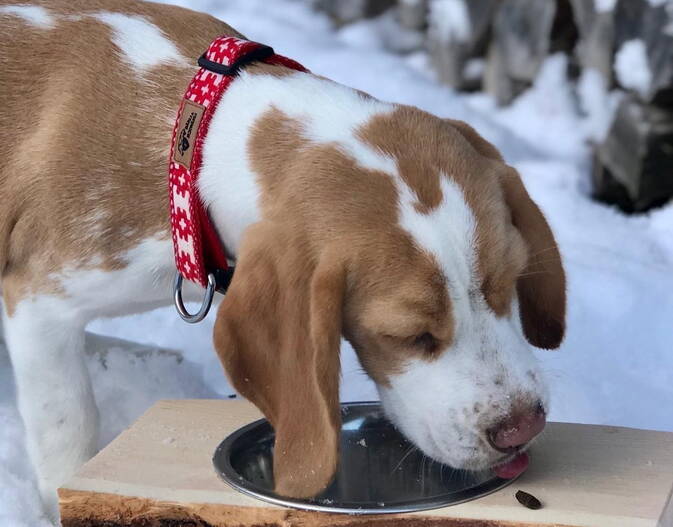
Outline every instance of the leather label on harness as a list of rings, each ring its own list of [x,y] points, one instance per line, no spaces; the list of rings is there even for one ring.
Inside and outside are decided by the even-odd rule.
[[[176,133],[173,157],[173,161],[180,164],[189,170],[191,164],[197,132],[206,107],[185,99],[182,113],[180,119]]]

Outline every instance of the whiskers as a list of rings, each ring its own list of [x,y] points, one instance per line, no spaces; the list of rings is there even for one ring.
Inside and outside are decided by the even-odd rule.
[[[545,271],[534,271],[530,272],[524,272],[517,275],[517,278],[521,278],[530,276],[539,275],[549,274],[549,272]]]
[[[543,258],[551,251],[560,251],[557,244],[539,250],[529,255],[529,260],[537,264],[553,263],[557,261],[556,255],[550,254],[548,259]]]
[[[552,250],[556,250],[558,251],[559,249],[557,244],[554,244],[554,245],[541,249],[537,251],[530,255],[532,257],[537,257],[541,255],[541,254]]]
[[[411,445],[403,455],[399,462],[397,464],[392,470],[390,474],[392,475],[392,474],[398,470],[403,463],[409,456],[411,454],[416,451],[418,451],[418,447],[414,446],[416,445]]]
[[[419,469],[419,473],[421,490],[422,492],[425,490],[426,472],[425,467],[426,469],[426,461],[429,459],[433,460],[427,456],[428,455],[423,454],[420,467]]]

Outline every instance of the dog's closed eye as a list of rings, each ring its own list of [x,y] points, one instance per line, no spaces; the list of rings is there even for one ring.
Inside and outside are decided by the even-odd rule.
[[[428,332],[423,333],[418,335],[413,338],[413,346],[418,349],[420,349],[426,353],[430,355],[434,355],[437,351],[439,347],[439,342],[436,337],[432,334]]]
[[[381,335],[388,342],[407,349],[412,349],[416,352],[420,352],[427,355],[432,356],[439,350],[440,344],[439,339],[429,332],[419,332],[415,334],[407,337],[398,335],[386,334]]]

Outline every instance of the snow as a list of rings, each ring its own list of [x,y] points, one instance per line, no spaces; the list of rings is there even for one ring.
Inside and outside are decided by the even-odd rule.
[[[429,31],[432,38],[439,42],[449,43],[450,42],[458,42],[462,43],[469,40],[471,31],[471,23],[467,7],[465,0],[431,0],[429,7]]]
[[[608,12],[613,10],[616,4],[616,0],[595,0],[595,7],[598,12]]]
[[[382,99],[415,105],[442,116],[466,120],[501,149],[509,163],[519,170],[531,195],[546,213],[561,248],[568,277],[568,335],[561,350],[536,352],[550,379],[552,400],[551,420],[631,426],[673,431],[673,355],[671,351],[673,308],[673,205],[646,214],[631,217],[589,199],[589,142],[601,139],[609,123],[617,97],[595,73],[585,72],[575,92],[565,79],[566,58],[559,54],[546,60],[534,85],[507,108],[498,108],[490,97],[480,94],[459,94],[437,83],[423,52],[401,57],[388,51],[378,24],[390,24],[390,20],[374,20],[373,36],[367,33],[367,22],[334,30],[325,16],[314,12],[304,3],[286,0],[230,0],[225,4],[213,0],[185,0],[177,3],[213,13],[256,40],[269,43],[279,52],[297,59],[315,72],[370,93]],[[196,327],[183,323],[170,307],[136,316],[95,322],[88,327],[89,331],[118,338],[89,335],[87,342],[89,365],[102,418],[101,446],[113,438],[158,398],[227,397],[232,393],[211,345],[212,316]],[[41,515],[34,476],[26,458],[21,420],[17,414],[8,355],[0,342],[0,527],[47,527]],[[342,360],[342,400],[375,400],[375,389],[361,369],[350,347],[344,344]]]
[[[622,86],[628,89],[632,89],[645,96],[650,88],[652,75],[649,68],[646,48],[644,42],[639,39],[635,39],[624,42],[615,55],[615,59],[614,68],[617,79]]]
[[[374,49],[385,49],[403,53],[422,48],[425,36],[420,32],[404,28],[399,25],[394,10],[389,10],[374,19],[363,19],[344,26],[336,34],[338,39],[353,47],[360,47],[365,50]]]
[[[580,109],[586,117],[583,123],[585,128],[587,137],[597,143],[602,142],[608,131],[621,97],[621,92],[616,91],[608,92],[606,79],[599,71],[592,69],[584,69],[581,74],[577,87]]]
[[[484,72],[486,64],[484,59],[478,58],[474,58],[466,61],[463,71],[463,75],[465,79],[470,81],[475,80],[479,80],[482,76]]]
[[[498,110],[492,99],[483,95],[472,98],[471,106],[486,115],[490,114],[493,121],[510,130],[507,136],[511,139],[504,144],[505,148],[518,139],[540,153],[551,156],[573,158],[580,156],[585,150],[585,137],[577,133],[578,119],[576,113],[576,102],[570,86],[566,81],[567,57],[561,53],[550,57],[543,63],[532,88],[524,93],[506,108]],[[533,152],[527,152],[524,157],[529,157]],[[514,160],[505,154],[509,161]],[[496,140],[496,146],[502,147]],[[513,141],[512,134],[516,134]]]

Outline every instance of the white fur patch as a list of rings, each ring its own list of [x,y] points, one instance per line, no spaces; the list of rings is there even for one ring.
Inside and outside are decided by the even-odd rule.
[[[379,386],[379,393],[387,414],[405,434],[427,454],[438,461],[460,468],[481,469],[492,465],[502,458],[502,454],[493,450],[486,441],[486,430],[497,425],[514,409],[529,406],[533,409],[538,400],[548,409],[548,391],[536,359],[522,335],[518,322],[518,310],[510,317],[497,317],[484,305],[473,307],[467,318],[461,315],[461,330],[456,333],[454,343],[434,361],[415,359],[408,362],[403,373],[390,377],[390,387]]]
[[[94,267],[100,257],[89,259],[86,265],[50,275],[49,279],[57,285],[57,292],[24,298],[16,306],[11,317],[4,312],[4,332],[14,366],[20,411],[26,426],[28,450],[39,477],[40,490],[50,516],[54,518],[58,516],[55,490],[96,452],[98,427],[96,407],[84,356],[84,327],[91,319],[139,312],[170,303],[172,296],[172,280],[175,271],[171,238],[152,237],[144,240],[123,256],[129,265],[117,270],[107,271]],[[184,294],[186,300],[200,299],[201,288],[186,282]]]
[[[123,58],[133,67],[141,73],[159,64],[171,63],[183,66],[189,66],[189,62],[181,55],[173,42],[156,26],[143,17],[139,16],[108,12],[101,12],[92,16],[110,26],[114,31],[113,42],[120,50]]]
[[[539,400],[546,408],[548,396],[543,378],[531,349],[525,340],[519,320],[517,301],[513,302],[510,317],[498,317],[488,306],[480,291],[476,269],[476,221],[459,185],[446,175],[441,173],[442,203],[426,215],[415,210],[416,196],[398,175],[394,177],[399,194],[400,226],[410,233],[418,247],[434,258],[445,277],[455,326],[453,342],[435,361],[413,359],[408,361],[402,374],[390,376],[390,386],[379,386],[380,397],[387,413],[402,431],[427,454],[437,460],[455,467],[481,469],[491,465],[503,456],[488,445],[485,434],[486,429],[495,426],[516,407],[529,404],[532,409]]]
[[[357,139],[354,132],[376,115],[394,111],[393,105],[362,97],[352,89],[307,74],[299,73],[283,77],[264,75],[251,75],[243,71],[225,93],[214,114],[204,145],[203,165],[198,185],[225,245],[237,253],[243,229],[259,219],[258,201],[260,192],[248,158],[247,147],[253,125],[267,111],[275,107],[291,118],[302,121],[306,138],[317,143],[332,143],[354,159],[363,167],[390,172],[396,170],[394,160],[381,154]]]
[[[144,240],[125,254],[122,259],[128,262],[127,266],[119,270],[107,271],[95,268],[88,269],[84,268],[70,269],[49,278],[58,284],[79,314],[87,322],[94,318],[115,316],[144,311],[169,304],[172,299],[172,282],[175,270],[172,242],[169,238],[152,237]],[[187,300],[200,299],[201,289],[187,281],[183,295]],[[94,259],[92,266],[97,263]]]
[[[427,214],[418,212],[414,207],[418,200],[406,183],[396,174],[395,181],[399,196],[400,226],[410,234],[419,248],[432,255],[440,266],[445,277],[449,282],[449,292],[455,296],[461,291],[468,291],[476,279],[475,264],[475,219],[459,185],[444,174],[441,174],[440,188],[443,196],[442,203]],[[459,298],[451,298],[455,303]]]
[[[61,485],[86,461],[94,454],[97,444],[97,411],[90,381],[84,360],[84,336],[82,322],[64,300],[47,294],[22,300],[17,304],[11,318],[4,313],[4,331],[14,370],[18,405],[26,430],[26,447],[38,476],[39,486],[47,514],[53,519],[59,518],[55,489]]]
[[[42,29],[52,29],[55,25],[55,17],[45,8],[39,6],[23,5],[20,4],[16,5],[0,6],[0,14],[12,15],[20,18],[32,26]]]

